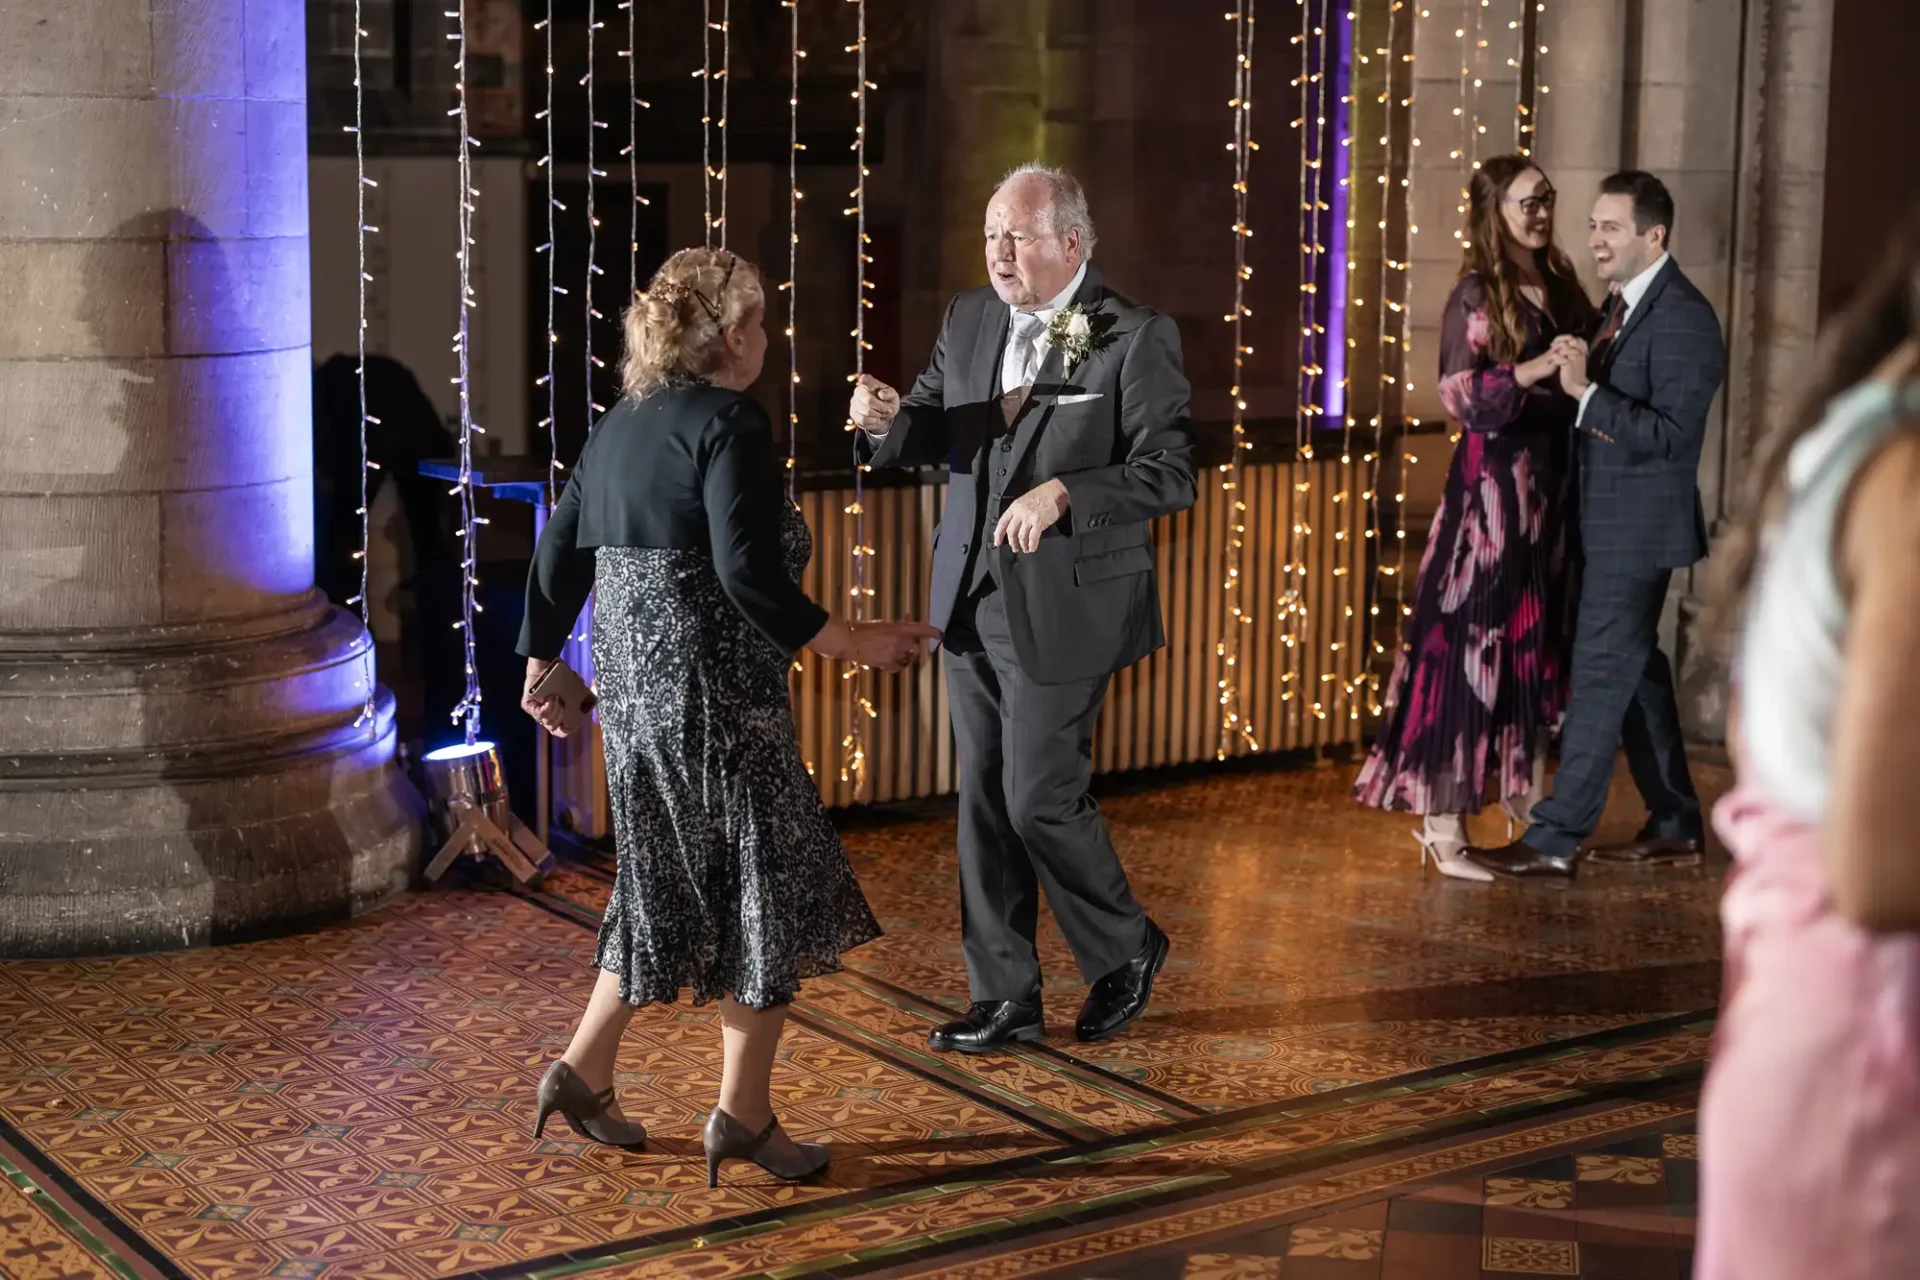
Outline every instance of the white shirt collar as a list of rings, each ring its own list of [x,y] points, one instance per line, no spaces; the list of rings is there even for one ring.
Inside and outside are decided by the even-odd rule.
[[[1083,284],[1087,271],[1087,262],[1084,260],[1064,290],[1042,307],[1034,309],[1033,314],[1049,320],[1061,309],[1067,305]],[[1017,312],[1022,309],[1010,306],[1010,311]]]
[[[1665,251],[1650,265],[1626,283],[1620,291],[1624,307],[1623,317],[1633,311],[1648,291],[1656,275],[1666,264],[1670,255]]]

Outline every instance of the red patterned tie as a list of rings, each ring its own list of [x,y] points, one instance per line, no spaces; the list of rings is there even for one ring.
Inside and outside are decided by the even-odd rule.
[[[1616,294],[1610,301],[1602,328],[1590,345],[1589,371],[1596,369],[1604,362],[1607,352],[1622,326],[1627,309],[1621,297]]]

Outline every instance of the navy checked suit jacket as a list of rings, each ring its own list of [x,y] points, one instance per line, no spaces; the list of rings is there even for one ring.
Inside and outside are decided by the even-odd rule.
[[[1669,258],[1590,375],[1596,387],[1579,427],[1576,458],[1579,476],[1581,553],[1588,569],[1643,574],[1687,567],[1706,556],[1708,541],[1697,476],[1709,411],[1725,374],[1725,346],[1719,321],[1710,303]]]

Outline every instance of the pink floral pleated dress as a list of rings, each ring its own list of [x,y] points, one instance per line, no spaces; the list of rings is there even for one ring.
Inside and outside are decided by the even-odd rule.
[[[1424,814],[1478,813],[1488,773],[1496,772],[1500,799],[1528,792],[1536,741],[1564,711],[1573,604],[1569,545],[1572,523],[1571,429],[1577,405],[1553,380],[1524,389],[1515,382],[1513,363],[1496,363],[1488,354],[1489,323],[1481,277],[1471,272],[1459,279],[1447,302],[1440,339],[1439,395],[1463,431],[1421,561],[1401,652],[1396,660],[1380,730],[1358,778],[1353,798],[1368,806]],[[1522,362],[1542,354],[1561,331],[1547,314],[1530,305]]]

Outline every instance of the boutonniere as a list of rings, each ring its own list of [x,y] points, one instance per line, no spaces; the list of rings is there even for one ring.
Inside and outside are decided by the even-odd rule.
[[[1049,323],[1046,334],[1050,346],[1063,352],[1068,373],[1095,353],[1110,345],[1114,340],[1112,330],[1116,322],[1116,316],[1098,310],[1088,311],[1081,303],[1073,303],[1057,313]]]

